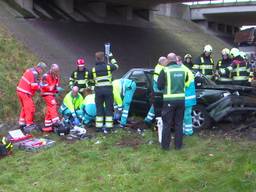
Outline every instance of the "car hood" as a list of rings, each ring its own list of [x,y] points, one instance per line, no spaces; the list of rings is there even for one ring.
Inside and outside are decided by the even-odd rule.
[[[248,93],[256,93],[256,88],[247,86],[233,85],[204,85],[203,88],[205,89],[209,89],[222,90],[234,92],[237,91],[241,93],[241,92]]]

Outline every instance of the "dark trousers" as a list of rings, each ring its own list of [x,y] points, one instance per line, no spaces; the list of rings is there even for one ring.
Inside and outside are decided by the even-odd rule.
[[[182,147],[183,133],[183,119],[184,115],[185,103],[183,99],[182,101],[164,102],[163,108],[162,111],[163,129],[162,134],[162,142],[161,144],[163,149],[169,149],[171,140],[171,130],[174,129],[175,131],[175,141],[174,141],[176,150],[177,149],[179,149]]]
[[[113,126],[113,90],[112,86],[106,86],[104,87],[95,87],[95,94],[96,112],[97,110],[96,117],[96,127],[98,128],[102,128],[105,121],[105,126],[108,128],[112,128]]]

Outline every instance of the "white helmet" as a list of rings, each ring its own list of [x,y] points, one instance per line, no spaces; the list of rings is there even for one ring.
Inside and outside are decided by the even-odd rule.
[[[239,49],[235,48],[232,48],[230,52],[230,54],[232,57],[236,57],[240,55],[240,53]]]
[[[209,45],[205,45],[204,50],[204,52],[208,52],[211,53],[213,49],[211,45],[207,44]]]
[[[241,51],[240,54],[240,55],[243,59],[247,59],[247,54],[246,53]]]
[[[221,52],[222,55],[229,55],[230,54],[230,50],[228,48],[224,48]]]

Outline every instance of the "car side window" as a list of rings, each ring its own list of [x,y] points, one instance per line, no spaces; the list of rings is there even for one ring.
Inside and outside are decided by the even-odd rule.
[[[144,71],[135,71],[130,75],[129,79],[130,79],[136,82],[137,86],[144,87],[146,87],[147,83],[147,79],[145,75]]]

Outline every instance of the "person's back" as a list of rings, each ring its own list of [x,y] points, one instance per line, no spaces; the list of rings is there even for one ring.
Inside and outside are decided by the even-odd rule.
[[[189,80],[187,72],[182,65],[178,65],[176,62],[176,55],[173,53],[171,53],[167,56],[170,62],[164,69],[160,74],[158,80],[158,88],[163,91],[163,100],[164,102],[162,112],[163,127],[161,144],[163,149],[168,150],[170,145],[171,135],[171,129],[174,128],[175,130],[175,148],[179,150],[182,146],[183,128],[182,130],[183,125],[183,121],[185,104],[185,89],[189,84]]]
[[[103,52],[97,52],[95,55],[96,61],[96,65],[90,70],[89,74],[89,78],[91,78],[95,83],[95,96],[97,112],[96,121],[96,130],[99,131],[103,131],[106,133],[112,129],[113,125],[113,98],[112,77],[112,72],[116,70],[117,70],[118,66],[116,61],[114,58],[110,58],[111,64],[107,64],[103,61],[105,60],[105,56]],[[106,129],[104,131],[103,129],[104,121]],[[104,103],[106,107],[104,109]]]
[[[82,109],[81,115],[82,113],[82,119],[84,124],[87,125],[93,120],[95,120],[96,114],[96,109],[95,98],[95,94],[90,94],[85,97],[83,102],[80,108],[81,111]]]

